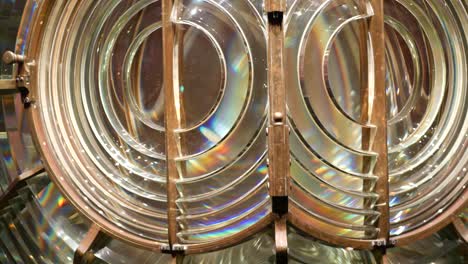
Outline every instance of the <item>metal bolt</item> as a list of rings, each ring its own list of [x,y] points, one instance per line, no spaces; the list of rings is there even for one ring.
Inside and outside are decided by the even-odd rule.
[[[25,57],[22,55],[15,54],[15,53],[11,51],[7,51],[3,53],[2,59],[5,64],[21,63],[24,62]]]

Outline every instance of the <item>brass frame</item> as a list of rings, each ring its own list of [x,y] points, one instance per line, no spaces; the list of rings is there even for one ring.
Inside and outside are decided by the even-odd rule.
[[[92,259],[94,258],[94,254],[92,251],[94,246],[97,246],[101,240],[105,240],[106,236],[102,233],[100,228],[95,224],[93,223],[84,237],[80,242],[74,254],[73,264],[87,263],[91,263]]]
[[[179,177],[175,159],[178,153],[177,148],[177,135],[172,131],[175,131],[179,125],[176,112],[173,78],[174,74],[174,61],[173,61],[175,33],[175,28],[170,19],[174,3],[174,0],[162,0],[162,18],[163,40],[163,62],[164,66],[163,73],[165,102],[165,117],[166,139],[166,145],[167,173],[166,179],[168,208],[168,241],[172,252],[173,245],[178,243],[177,233],[178,229],[177,219],[178,211],[176,203],[177,196],[176,181]]]

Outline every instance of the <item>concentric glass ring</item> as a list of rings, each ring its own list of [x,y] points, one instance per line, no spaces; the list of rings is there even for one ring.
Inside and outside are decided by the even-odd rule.
[[[133,3],[118,1],[85,1],[78,2],[56,1],[51,12],[50,26],[45,33],[45,46],[40,59],[40,82],[48,89],[40,89],[37,94],[38,102],[34,107],[40,112],[47,138],[40,144],[54,149],[53,154],[61,171],[58,183],[70,196],[70,200],[83,212],[94,220],[98,217],[102,217],[98,222],[118,235],[127,233],[141,240],[163,242],[167,240],[166,199],[166,175],[164,120],[164,105],[161,99],[162,54],[154,54],[149,64],[145,57],[153,50],[146,47],[161,44],[161,6],[159,1],[147,0]],[[141,79],[150,69],[153,73],[152,78]],[[66,9],[74,9],[71,13]],[[53,49],[46,52],[47,47]]]
[[[439,215],[455,201],[464,190],[468,179],[466,175],[468,156],[466,151],[468,131],[467,103],[467,55],[468,43],[466,37],[468,17],[462,1],[432,1],[418,2],[398,0],[386,2],[386,38],[388,117],[388,140],[391,214],[390,212],[391,235],[398,235],[429,223],[431,219]]]
[[[52,175],[71,201],[86,215],[110,233],[147,247],[167,242],[168,227],[167,220],[165,129],[165,111],[162,55],[161,0],[124,1],[54,1],[43,37],[44,41],[38,60],[38,85],[37,98],[32,110],[37,114],[36,126],[44,131],[41,146]],[[175,63],[174,80],[177,127],[174,131],[178,141],[176,161],[180,179],[175,182],[178,193],[178,238],[183,243],[206,243],[235,235],[256,225],[270,214],[270,200],[268,196],[265,135],[267,106],[266,71],[266,43],[263,18],[249,1],[234,3],[207,0],[203,1],[178,1],[172,10],[171,19],[177,30],[173,58]]]
[[[290,140],[292,192],[290,197],[293,206],[308,216],[305,229],[312,226],[320,234],[327,233],[332,237],[343,237],[347,239],[377,238],[379,231],[374,226],[380,215],[374,185],[378,178],[373,174],[375,162],[379,157],[371,151],[375,136],[375,127],[364,118],[379,107],[364,101],[366,96],[372,99],[375,82],[372,73],[375,68],[372,58],[377,51],[370,44],[366,30],[366,20],[374,15],[371,6],[359,1],[298,1],[288,1],[289,8],[286,18],[286,67],[291,70],[287,74],[289,122],[292,129]],[[467,77],[467,10],[462,1],[412,1],[397,0],[384,2],[385,38],[388,150],[391,236],[398,236],[435,223],[430,221],[440,215],[463,196],[468,179],[466,175],[467,157]],[[367,86],[370,93],[364,95]]]

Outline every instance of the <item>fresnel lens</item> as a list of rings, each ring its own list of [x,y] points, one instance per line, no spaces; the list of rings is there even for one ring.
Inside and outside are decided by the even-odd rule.
[[[462,245],[454,229],[466,239],[468,108],[468,6],[464,0],[47,0],[0,1],[0,20],[9,22],[12,32],[0,30],[0,48],[7,50],[0,66],[1,105],[0,120],[2,215],[0,239],[1,263],[165,263],[176,260],[186,263],[297,262],[349,263],[374,261],[411,262],[416,248],[429,249],[419,255],[450,256],[454,264],[464,260],[446,253]],[[430,263],[439,259],[425,257]],[[442,229],[453,221],[453,227]]]

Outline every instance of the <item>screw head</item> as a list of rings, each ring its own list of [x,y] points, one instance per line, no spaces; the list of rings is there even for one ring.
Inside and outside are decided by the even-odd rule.
[[[15,62],[16,54],[11,51],[7,51],[3,53],[2,59],[4,63],[8,65],[9,64],[11,64]]]

